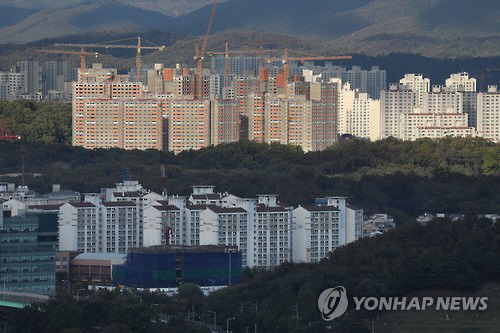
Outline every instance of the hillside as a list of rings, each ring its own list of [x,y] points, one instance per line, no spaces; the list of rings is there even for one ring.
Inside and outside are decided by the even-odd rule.
[[[0,315],[6,317],[13,332],[37,333],[68,332],[80,333],[95,332],[98,325],[100,332],[177,333],[206,333],[210,331],[205,323],[215,323],[224,330],[230,317],[231,332],[304,333],[370,333],[372,321],[378,333],[442,333],[469,332],[494,333],[499,331],[500,325],[497,319],[500,304],[499,275],[500,253],[499,249],[500,231],[498,223],[469,216],[462,221],[434,220],[426,226],[410,223],[375,237],[362,239],[339,248],[318,264],[285,263],[271,271],[243,270],[245,284],[222,289],[206,296],[193,284],[182,284],[176,296],[170,297],[154,292],[138,292],[130,285],[123,292],[102,290],[95,292],[87,292],[85,282],[72,283],[73,289],[82,288],[79,301],[63,294],[44,304],[35,305],[19,310],[0,309]],[[405,296],[448,297],[459,296],[488,297],[488,309],[481,311],[439,311],[435,310],[417,311],[355,311],[353,297],[370,297]],[[349,305],[347,313],[329,322],[324,322],[318,309],[318,297],[324,289],[345,286]],[[186,312],[202,324],[197,326],[186,320]],[[161,313],[167,322],[157,320]]]
[[[343,0],[334,1],[308,0],[306,6],[303,0],[232,0],[218,4],[213,31],[241,30],[295,36],[310,39],[317,49],[328,47],[338,53],[348,53],[382,55],[394,52],[416,53],[436,57],[450,57],[495,56],[500,55],[500,50],[497,45],[500,41],[500,2],[493,0],[481,0],[477,2],[466,0]],[[182,11],[186,12],[211,1],[174,1],[160,2],[156,0],[133,1],[129,0],[114,1],[96,0],[80,3],[72,2],[64,7],[45,8],[19,22],[0,29],[0,42],[27,42],[43,38],[54,37],[86,31],[98,31],[104,29],[115,31],[125,30],[136,33],[152,27],[182,35],[202,35],[206,30],[211,4],[177,17],[172,16]],[[12,0],[9,4],[21,6],[23,0]],[[163,10],[164,6],[174,8],[175,4],[185,9]]]
[[[271,2],[264,0],[236,0],[219,5],[217,14],[219,19],[215,21],[214,31],[232,28],[247,29],[297,35],[323,40],[326,45],[332,46],[339,52],[375,54],[386,54],[392,52],[406,52],[437,56],[487,56],[500,54],[497,46],[500,39],[499,25],[500,3],[494,0],[482,0],[475,2],[464,0],[362,0],[350,1],[346,0],[325,2],[320,0],[307,1],[307,7],[301,0],[275,0]],[[198,22],[207,19],[209,7],[184,15],[183,21],[185,29],[197,32]]]
[[[161,13],[140,9],[114,1],[110,1],[105,3],[97,3],[90,2],[67,8],[44,9],[35,13],[17,24],[0,29],[0,43],[12,42],[21,43],[52,37],[57,37],[89,31],[101,31],[130,32],[133,36],[138,31],[142,31],[148,29],[163,29],[171,18]]]
[[[452,73],[466,71],[473,77],[478,78],[478,86],[483,68],[497,68],[500,61],[500,56],[494,57],[435,58],[412,54],[395,53],[382,56],[370,56],[353,53],[353,60],[336,61],[335,64],[349,67],[356,65],[368,70],[372,66],[378,66],[382,69],[387,70],[387,83],[397,82],[406,73],[421,73],[426,77],[430,78],[433,84],[443,84],[445,79]],[[61,59],[69,61],[75,67],[79,66],[80,60],[78,55],[73,56],[35,53],[35,50],[52,48],[53,43],[90,43],[126,39],[136,35],[126,32],[118,33],[107,31],[83,33],[56,38],[45,39],[25,44],[12,44],[0,45],[0,70],[8,71],[19,59],[30,59],[42,61]],[[195,66],[193,59],[195,42],[200,42],[201,38],[192,36],[182,37],[158,30],[150,30],[142,32],[140,36],[158,45],[165,45],[166,49],[162,51],[143,51],[143,63],[151,65],[155,63],[162,63],[169,67],[173,67],[177,64],[186,64],[190,66]],[[266,49],[283,49],[288,48],[311,54],[334,54],[336,51],[334,47],[316,43],[312,40],[304,38],[268,33],[263,36],[263,44]],[[229,42],[233,45],[260,45],[260,34],[238,30],[218,31],[210,36],[207,46],[207,51],[224,51],[225,43]],[[91,62],[101,62],[104,66],[116,68],[125,73],[135,66],[135,50],[113,49],[111,50],[96,50],[101,52],[97,58],[88,59],[89,67]],[[483,87],[492,84],[500,86],[500,71],[494,71],[485,76]],[[206,56],[204,63],[205,68],[210,68],[210,57]]]
[[[184,14],[200,8],[207,4],[212,2],[212,0],[123,0],[122,3],[140,8],[146,10],[157,11],[170,16],[176,16]],[[2,0],[3,4],[15,7],[35,10],[55,8],[63,8],[77,5],[90,1],[88,0]],[[107,0],[99,0],[102,2],[110,2]]]
[[[190,193],[192,184],[214,184],[219,191],[226,191],[242,197],[252,197],[259,193],[277,193],[282,201],[294,205],[312,203],[316,197],[331,195],[348,196],[351,203],[364,208],[366,214],[385,212],[394,215],[397,221],[405,221],[426,211],[454,213],[500,213],[500,198],[497,190],[500,186],[500,145],[489,143],[482,139],[446,139],[438,140],[422,140],[415,142],[406,142],[390,139],[371,143],[356,141],[341,142],[322,152],[303,153],[298,147],[273,144],[269,145],[250,142],[239,142],[211,147],[197,151],[189,151],[177,154],[165,153],[167,181],[169,193],[183,195]],[[160,170],[160,156],[158,151],[127,151],[116,149],[87,150],[78,147],[30,142],[24,145],[25,149],[26,172],[42,174],[37,178],[26,177],[26,184],[39,192],[48,192],[52,183],[61,184],[63,188],[73,189],[82,192],[97,192],[103,187],[109,187],[120,180],[123,168],[130,168],[133,178],[141,182],[145,188],[161,193]],[[0,143],[0,174],[16,173],[21,171],[20,143]],[[40,135],[41,128],[36,126],[31,134],[34,140],[42,140],[49,136]],[[20,183],[21,179],[2,176],[0,180]],[[52,117],[43,128],[50,132]],[[39,110],[48,110],[40,105]]]

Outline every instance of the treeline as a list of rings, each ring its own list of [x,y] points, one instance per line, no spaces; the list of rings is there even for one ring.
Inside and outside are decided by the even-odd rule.
[[[26,100],[17,100],[12,102],[0,101],[0,127],[8,130],[11,134],[20,135],[24,141],[31,142],[56,143],[71,144],[71,104],[59,102],[38,102]]]
[[[229,331],[236,332],[254,331],[272,333],[321,333],[325,332],[348,333],[370,333],[369,321],[381,313],[357,311],[353,309],[352,297],[389,296],[402,296],[417,292],[431,292],[435,290],[462,291],[474,291],[486,282],[499,282],[500,264],[500,224],[487,219],[468,216],[463,220],[453,222],[447,219],[437,219],[424,226],[414,223],[410,223],[373,238],[365,238],[338,249],[319,264],[297,264],[287,263],[267,272],[245,269],[244,275],[247,282],[241,286],[222,289],[205,297],[196,286],[189,284],[181,285],[179,294],[174,297],[161,296],[153,293],[101,292],[95,294],[81,293],[80,302],[61,297],[45,305],[31,307],[6,313],[12,332],[62,332],[66,333],[103,332],[208,332],[208,326],[196,327],[185,320],[187,316],[206,323],[212,323],[216,312],[217,324],[225,329],[227,319],[232,318]],[[323,321],[316,302],[322,290],[344,285],[351,304],[347,313],[329,323]],[[496,310],[493,306],[478,315],[494,318]],[[169,318],[168,324],[159,322],[160,313]],[[471,320],[479,320],[476,312],[470,312]]]
[[[470,216],[461,221],[453,222],[447,219],[436,219],[426,226],[410,223],[377,237],[362,239],[334,251],[329,258],[318,264],[285,264],[270,272],[257,274],[252,281],[241,287],[225,289],[209,296],[206,303],[210,309],[223,318],[237,317],[235,323],[243,331],[246,326],[252,326],[256,315],[251,306],[258,300],[257,326],[264,332],[325,332],[325,325],[318,310],[317,299],[323,290],[339,286],[345,286],[349,297],[392,296],[402,296],[416,292],[440,289],[448,290],[473,291],[486,282],[499,281],[500,265],[500,224]],[[341,333],[370,332],[368,320],[377,314],[352,310],[352,302],[347,314],[330,323],[334,332]],[[294,316],[294,305],[299,305],[299,318],[298,325]],[[242,303],[245,310],[241,316],[237,312]],[[497,310],[492,308],[490,314]]]
[[[357,140],[339,142],[325,151],[305,153],[298,147],[275,144],[262,144],[251,142],[239,142],[211,147],[197,151],[189,151],[178,154],[164,153],[168,190],[170,194],[189,195],[192,184],[214,184],[218,191],[227,191],[239,196],[252,197],[259,193],[276,193],[282,201],[294,205],[311,203],[315,197],[330,195],[341,195],[349,197],[349,202],[364,208],[366,213],[387,212],[402,221],[426,211],[456,213],[500,213],[500,197],[497,190],[500,186],[500,145],[478,138],[446,138],[439,140],[422,140],[411,142],[389,139],[371,143]],[[160,169],[160,152],[154,150],[142,151],[128,151],[117,149],[101,149],[91,150],[63,145],[12,142],[0,144],[0,174],[21,172],[21,151],[24,150],[25,170],[29,173],[41,173],[40,177],[26,177],[26,184],[40,192],[48,192],[52,183],[61,184],[63,188],[72,189],[82,192],[97,192],[102,187],[111,187],[122,179],[122,171],[125,166],[131,170],[132,178],[141,182],[143,186],[157,192],[162,192]],[[20,179],[2,177],[0,179],[20,183]]]

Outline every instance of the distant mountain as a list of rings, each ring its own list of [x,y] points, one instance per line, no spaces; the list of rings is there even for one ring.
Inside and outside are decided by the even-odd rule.
[[[95,1],[91,2],[86,2],[73,7],[44,9],[39,11],[23,20],[22,22],[0,29],[0,43],[11,42],[28,42],[40,39],[58,37],[73,34],[77,34],[86,31],[107,31],[124,32],[128,31],[135,34],[139,31],[150,29],[168,30],[171,25],[172,18],[166,15],[157,12],[149,11],[126,5],[120,2],[114,1],[99,2]]]
[[[392,52],[408,52],[440,57],[485,56],[500,55],[500,1],[495,0],[276,0],[231,0],[219,3],[212,31],[241,30],[297,36],[312,39],[341,53],[386,54]],[[185,35],[203,35],[207,26],[212,0],[122,0],[118,1],[100,0],[47,0],[39,2],[35,0],[2,0],[6,4],[29,8],[39,8],[39,11],[21,21],[0,27],[0,42],[25,42],[87,31],[129,31],[134,33],[153,28]],[[163,14],[167,12],[173,15],[190,10],[208,3],[208,5],[184,15],[176,17]]]
[[[401,52],[409,52],[453,56],[500,55],[500,1],[492,0],[340,0],[333,1],[315,0],[233,0],[218,6],[213,30],[238,29],[246,29],[277,32],[316,38],[335,46],[339,51],[376,53]],[[187,31],[198,33],[202,32],[203,23],[208,20],[210,7],[207,6],[182,17],[183,28]]]
[[[33,14],[37,10],[30,9],[11,7],[13,6],[0,5],[0,28],[16,24]]]
[[[178,16],[200,8],[212,2],[214,0],[122,0],[124,4],[144,9],[163,13],[172,16]],[[25,8],[38,10],[42,9],[59,8],[71,7],[89,1],[87,0],[1,0],[1,4],[21,8]],[[105,3],[113,2],[113,0],[97,0]]]

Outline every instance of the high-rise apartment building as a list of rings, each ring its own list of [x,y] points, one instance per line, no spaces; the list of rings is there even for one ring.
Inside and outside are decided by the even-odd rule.
[[[31,97],[31,99],[41,100],[43,96],[43,69],[38,61],[29,60],[17,61],[17,72],[25,74],[25,80],[26,94]]]
[[[226,100],[218,99],[211,102],[211,144],[215,145],[225,143],[236,142],[240,140],[240,125],[241,121],[240,110],[240,102],[237,100]]]
[[[477,117],[477,130],[479,135],[494,142],[500,143],[500,93],[497,89],[497,86],[488,86],[488,92],[481,92],[478,94]]]
[[[93,149],[91,148],[156,149],[163,149],[163,116],[166,112],[166,104],[163,100],[146,93],[141,84],[128,82],[126,77],[118,75],[116,69],[105,69],[95,63],[93,68],[88,68],[79,81],[73,84],[72,137],[73,145]]]
[[[102,251],[100,240],[101,230],[102,227],[100,221],[99,208],[89,202],[75,202],[63,204],[59,209],[59,250],[67,251],[66,250],[97,253]]]
[[[178,153],[182,151],[191,149],[195,150],[207,147],[211,144],[211,127],[210,129],[211,104],[210,100],[173,100],[168,111],[168,150]]]
[[[404,85],[390,84],[388,91],[382,91],[380,103],[381,115],[381,121],[380,125],[381,129],[381,137],[382,139],[390,137],[401,138],[401,118],[404,113],[411,113],[414,107],[416,98],[416,93],[405,86]]]
[[[421,106],[423,102],[424,95],[430,91],[431,87],[430,79],[424,78],[422,74],[407,74],[399,81],[400,85],[404,85],[409,89],[415,92],[416,96],[415,101],[415,106]]]
[[[312,125],[311,129],[312,139],[311,150],[316,151],[323,150],[332,145],[338,140],[337,116],[338,110],[338,100],[341,81],[337,79],[331,79],[330,82],[310,83],[310,98],[312,102]]]
[[[356,90],[351,90],[349,83],[346,83],[340,92],[339,97],[338,128],[340,134],[350,134],[362,138],[367,138],[373,141],[380,139],[380,100],[374,100],[368,97],[368,93],[361,93]]]
[[[446,79],[445,84],[445,86],[451,88],[456,91],[476,91],[476,79],[474,78],[469,78],[469,74],[466,72],[462,72],[460,73],[450,74],[450,78]]]

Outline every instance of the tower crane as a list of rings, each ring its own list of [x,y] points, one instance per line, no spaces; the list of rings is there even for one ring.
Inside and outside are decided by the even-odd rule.
[[[82,47],[80,52],[74,51],[54,50],[36,50],[37,53],[59,54],[61,54],[80,55],[80,63],[81,75],[83,78],[85,67],[86,69],[86,62],[85,55],[88,54],[95,55],[96,58],[98,56],[98,52],[86,52],[84,48]]]
[[[116,41],[117,42],[126,40],[137,39],[137,45],[115,44],[97,43],[89,44],[67,43],[57,43],[53,46],[62,47],[73,47],[80,48],[84,51],[84,48],[103,48],[108,49],[112,48],[131,49],[137,49],[136,63],[137,77],[137,81],[140,82],[141,78],[141,69],[142,65],[141,50],[145,49],[150,50],[159,50],[161,51],[165,49],[165,46],[156,46],[158,45],[150,46],[141,46],[141,36],[132,38]],[[150,42],[148,43],[155,44]]]
[[[314,55],[295,57],[289,57],[288,52],[289,54],[289,49],[285,49],[283,58],[269,58],[266,60],[271,61],[275,60],[279,61],[283,61],[283,71],[285,79],[284,93],[286,98],[288,97],[288,89],[287,84],[289,76],[289,61],[299,61],[303,63],[305,61],[318,61],[341,60],[349,60],[353,57],[349,55],[329,56],[314,56]],[[301,52],[295,51],[293,51],[299,53]]]
[[[203,69],[202,64],[208,39],[209,33],[210,35],[211,28],[214,18],[217,4],[217,0],[214,0],[208,25],[204,40],[202,45],[201,52],[197,43],[195,46],[195,53],[194,60],[197,61],[196,84],[196,93],[195,95],[197,100],[202,100],[202,86],[203,88],[202,81],[203,77],[202,73]]]

